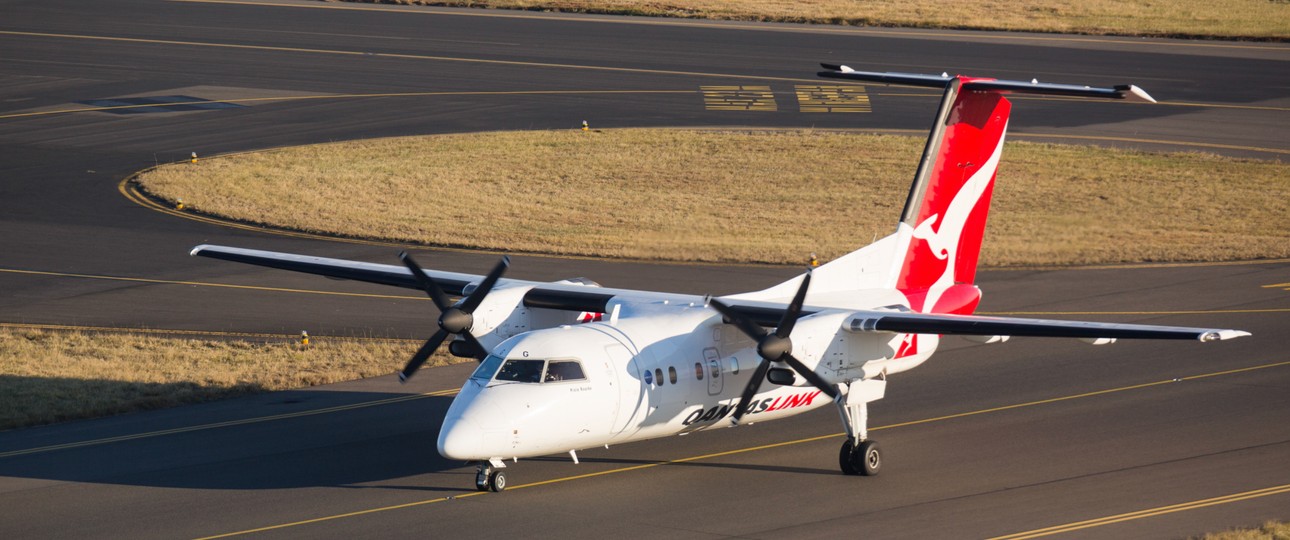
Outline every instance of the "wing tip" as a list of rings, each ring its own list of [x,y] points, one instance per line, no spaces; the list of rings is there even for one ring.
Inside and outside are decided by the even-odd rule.
[[[1205,342],[1216,341],[1220,341],[1250,336],[1252,335],[1250,332],[1230,329],[1220,330],[1205,332],[1198,337],[1199,341]]]
[[[211,247],[209,244],[202,244],[198,245],[191,249],[189,255],[192,256],[197,256],[203,251]]]

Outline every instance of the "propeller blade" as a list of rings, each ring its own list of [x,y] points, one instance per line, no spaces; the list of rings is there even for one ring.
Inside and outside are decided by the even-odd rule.
[[[806,294],[811,280],[811,273],[809,270],[804,275],[801,283],[793,299],[784,314],[774,334],[780,338],[788,338],[792,331],[801,312]]]
[[[769,361],[763,359],[759,364],[747,386],[746,386],[736,407],[731,423],[737,425],[742,417],[746,414],[746,410],[752,398],[756,393],[765,377],[770,365]]]
[[[485,348],[473,335],[468,332],[465,332],[459,335],[475,349],[475,358],[481,362],[487,358],[488,352]]]
[[[418,263],[406,252],[401,252],[399,255],[400,260],[410,269],[414,278],[426,292],[441,312],[446,311],[450,306],[444,291],[433,280],[428,277]]]
[[[478,306],[493,287],[501,276],[509,266],[510,263],[509,256],[504,256],[499,262],[480,284],[468,297],[464,299],[459,307],[464,313],[472,313]]]
[[[399,374],[400,382],[406,382],[437,349],[448,336],[448,332],[440,328],[415,354]]]
[[[760,326],[750,319],[735,311],[727,305],[714,298],[708,297],[708,304],[737,326],[743,332],[753,339],[759,341],[767,335],[767,332]]]
[[[838,394],[837,388],[831,385],[812,370],[807,369],[807,367],[790,354],[786,354],[781,360],[789,364],[797,373],[801,375],[831,398],[837,398]]]

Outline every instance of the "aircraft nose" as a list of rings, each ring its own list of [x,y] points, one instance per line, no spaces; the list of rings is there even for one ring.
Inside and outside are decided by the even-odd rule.
[[[492,456],[480,456],[483,444],[483,431],[477,423],[468,419],[459,417],[450,421],[446,421],[439,435],[437,442],[437,449],[444,458],[467,461],[484,459],[488,459]]]

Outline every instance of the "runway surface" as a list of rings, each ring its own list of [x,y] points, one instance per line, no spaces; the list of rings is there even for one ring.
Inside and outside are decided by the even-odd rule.
[[[1179,537],[1290,516],[1290,360],[1281,346],[1290,308],[1290,262],[1253,264],[983,272],[984,310],[1051,317],[1240,328],[1255,337],[1219,344],[1122,342],[1108,347],[1032,339],[985,347],[951,339],[929,364],[897,378],[870,418],[888,461],[882,476],[858,480],[835,472],[841,428],[831,410],[737,429],[583,452],[576,467],[563,456],[519,462],[506,493],[473,495],[472,469],[438,458],[433,443],[442,414],[471,365],[429,370],[402,387],[392,377],[0,434],[0,537],[200,537],[250,531],[259,536],[652,537],[990,537],[1028,532],[1076,537]],[[0,322],[325,335],[425,336],[434,310],[412,293],[189,258],[188,248],[206,242],[394,263],[395,247],[288,237],[182,219],[136,204],[119,191],[121,181],[142,167],[186,157],[352,138],[502,129],[663,126],[761,126],[923,131],[934,111],[934,94],[882,87],[842,92],[813,77],[816,61],[843,62],[859,69],[968,74],[1095,84],[1139,83],[1164,103],[1155,106],[1018,99],[1010,134],[1017,138],[1202,151],[1283,161],[1290,150],[1290,48],[1286,45],[718,23],[300,2],[245,3],[132,0],[120,2],[0,3],[0,291]],[[609,286],[720,294],[768,286],[797,272],[794,268],[649,264],[520,256],[510,275],[531,280],[587,276]],[[483,272],[498,255],[426,250],[422,262],[441,269]],[[802,112],[821,95],[833,97],[829,112]]]

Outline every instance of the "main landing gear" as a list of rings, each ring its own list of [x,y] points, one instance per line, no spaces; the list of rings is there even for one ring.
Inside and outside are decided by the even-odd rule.
[[[507,479],[503,470],[500,469],[505,465],[495,467],[493,463],[487,462],[483,462],[478,466],[476,475],[475,484],[477,491],[484,491],[501,492],[507,487]]]
[[[842,444],[839,454],[839,463],[841,471],[847,475],[875,476],[879,473],[882,463],[880,449],[876,441],[867,439],[867,404],[881,398],[885,393],[886,379],[872,379],[852,382],[839,397],[836,401],[847,435],[847,440]]]

